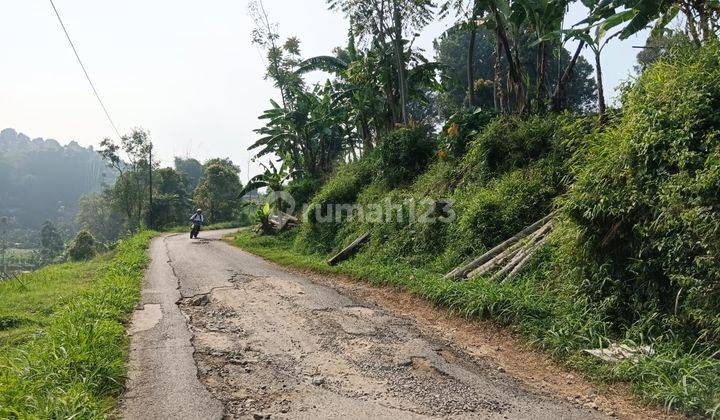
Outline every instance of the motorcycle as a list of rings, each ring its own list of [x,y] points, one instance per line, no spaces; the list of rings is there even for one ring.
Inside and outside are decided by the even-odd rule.
[[[197,239],[201,227],[201,223],[197,222],[193,222],[192,227],[191,225],[190,238],[193,239],[193,238]]]

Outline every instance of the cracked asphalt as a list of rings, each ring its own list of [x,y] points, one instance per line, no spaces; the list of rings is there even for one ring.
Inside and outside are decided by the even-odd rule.
[[[428,332],[419,319],[401,315],[342,288],[319,283],[304,275],[293,273],[219,240],[227,231],[202,232],[200,240],[190,240],[184,235],[170,235],[155,239],[150,246],[151,264],[147,272],[143,290],[143,308],[136,311],[131,328],[130,380],[119,414],[126,418],[181,418],[194,419],[235,418],[504,418],[552,419],[601,417],[602,413],[576,406],[550,396],[536,394],[490,361],[464,352],[456,343]]]

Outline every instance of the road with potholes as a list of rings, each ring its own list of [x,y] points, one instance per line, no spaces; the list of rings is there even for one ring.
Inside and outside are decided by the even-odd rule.
[[[319,282],[311,276],[294,273],[220,241],[227,230],[201,233],[201,239],[191,240],[184,235],[168,235],[154,239],[149,250],[152,261],[144,278],[142,305],[135,313],[129,332],[131,339],[128,388],[121,404],[121,416],[128,419],[295,418],[511,418],[553,419],[601,417],[603,413],[534,391],[487,359],[468,354],[460,345],[432,331],[422,320],[398,313],[356,293],[351,288]]]

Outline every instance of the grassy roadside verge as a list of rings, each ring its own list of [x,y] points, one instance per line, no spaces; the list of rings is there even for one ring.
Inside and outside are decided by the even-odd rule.
[[[101,256],[87,263],[75,263],[49,267],[23,277],[23,285],[0,284],[2,300],[13,299],[15,318],[28,315],[15,326],[25,325],[13,338],[4,340],[0,360],[0,418],[93,418],[109,416],[115,405],[115,398],[122,391],[126,372],[125,362],[127,357],[128,343],[124,325],[139,299],[143,270],[148,261],[146,248],[154,232],[144,232],[121,242],[111,256]],[[17,303],[22,298],[26,303]]]
[[[3,303],[0,309],[0,351],[5,352],[30,340],[37,330],[46,328],[51,322],[54,313],[65,305],[78,295],[86,291],[100,277],[102,270],[110,261],[112,254],[106,254],[86,262],[73,262],[48,266],[30,274],[21,276],[19,281],[10,281],[0,282],[0,295]]]
[[[714,418],[720,414],[720,363],[715,356],[688,352],[681,347],[670,344],[655,347],[656,354],[637,363],[624,362],[618,365],[605,364],[583,353],[582,348],[595,347],[592,336],[602,337],[607,333],[601,330],[602,324],[597,329],[587,327],[583,320],[586,316],[581,302],[572,302],[552,287],[539,287],[540,282],[531,274],[511,283],[502,284],[481,278],[465,282],[456,282],[443,279],[442,274],[417,265],[411,266],[399,260],[392,264],[379,264],[363,251],[351,259],[333,267],[326,265],[324,254],[302,254],[293,247],[297,232],[290,232],[275,236],[258,236],[250,231],[237,232],[233,243],[237,246],[279,264],[324,273],[343,274],[375,284],[389,284],[420,296],[464,316],[494,320],[519,334],[524,340],[547,353],[562,365],[580,372],[601,387],[618,381],[629,382],[635,392],[649,402],[660,404],[698,416]],[[536,276],[542,276],[542,270],[534,270]]]

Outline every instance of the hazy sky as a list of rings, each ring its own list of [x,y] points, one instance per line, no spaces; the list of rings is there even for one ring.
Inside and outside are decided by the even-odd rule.
[[[211,0],[202,2],[185,0],[54,0],[94,83],[120,132],[127,133],[133,127],[140,126],[150,131],[158,156],[168,165],[174,155],[189,155],[203,160],[213,156],[228,157],[241,166],[243,182],[247,177],[247,166],[252,154],[245,149],[257,138],[252,130],[259,127],[258,115],[267,108],[269,98],[278,95],[272,85],[263,79],[264,71],[261,54],[250,42],[251,21],[245,0]],[[89,87],[47,0],[1,0],[0,5],[0,41],[2,56],[0,68],[0,128],[11,127],[32,137],[55,138],[63,144],[73,140],[83,145],[96,145],[105,137],[114,137],[113,132]],[[278,22],[281,36],[299,36],[304,57],[327,54],[336,46],[346,44],[347,25],[341,14],[328,11],[325,0],[264,0],[271,20]],[[616,42],[605,48],[603,68],[608,92],[631,74],[636,52],[631,46],[644,44],[644,34],[624,42]],[[416,45],[423,47],[429,56],[433,56],[432,40],[450,26],[449,21],[435,23],[425,29]],[[582,14],[582,6],[575,5],[566,22],[576,22]]]

